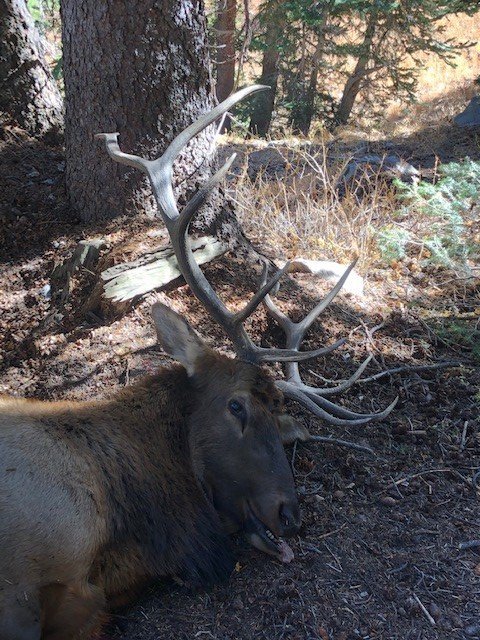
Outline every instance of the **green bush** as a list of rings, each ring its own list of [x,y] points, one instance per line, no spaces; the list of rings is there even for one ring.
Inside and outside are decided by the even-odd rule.
[[[410,223],[414,220],[416,228],[415,234],[401,227],[384,227],[377,232],[377,242],[383,259],[388,261],[394,258],[400,258],[404,256],[410,242],[419,243],[431,253],[426,261],[448,267],[465,266],[467,259],[476,248],[467,240],[466,224],[471,213],[480,203],[480,163],[467,158],[461,162],[454,162],[441,166],[437,182],[433,183],[422,181],[409,185],[396,180],[397,196],[403,205],[397,213],[399,218]]]
[[[411,238],[410,232],[398,226],[388,225],[379,230],[376,235],[377,244],[380,252],[382,261],[387,263],[404,258],[406,255],[406,248]]]

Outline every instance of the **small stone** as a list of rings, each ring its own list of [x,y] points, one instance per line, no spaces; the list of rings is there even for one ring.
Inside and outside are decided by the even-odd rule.
[[[465,632],[467,636],[477,638],[475,637],[480,637],[480,622],[476,622],[467,626],[465,629]]]
[[[340,490],[336,490],[332,495],[333,498],[338,500],[342,499],[345,495],[345,492],[344,492]]]
[[[397,499],[396,501],[393,497],[386,495],[388,496],[384,496],[380,497],[379,502],[384,505],[387,506],[395,506],[397,503]]]
[[[480,96],[474,96],[469,103],[462,113],[455,116],[454,121],[455,124],[460,127],[471,127],[480,126]]]
[[[442,613],[441,610],[436,603],[431,603],[429,607],[429,611],[431,615],[436,622],[438,622],[441,617]]]

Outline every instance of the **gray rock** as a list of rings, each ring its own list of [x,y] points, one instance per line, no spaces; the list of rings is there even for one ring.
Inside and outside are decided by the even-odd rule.
[[[290,264],[290,272],[301,272],[310,273],[329,282],[336,284],[345,271],[348,266],[331,261],[324,261],[312,260],[301,258],[294,258]],[[347,293],[356,295],[361,297],[364,293],[364,279],[354,270],[350,272],[343,286],[343,291]]]
[[[284,177],[287,163],[285,156],[276,149],[268,147],[254,151],[248,156],[248,167],[247,172],[250,180],[254,181],[260,173],[269,178]]]
[[[404,182],[411,183],[420,179],[420,175],[418,171],[415,167],[398,156],[393,154],[385,156],[367,153],[359,157],[355,157],[350,160],[344,170],[337,182],[336,189],[340,199],[344,198],[348,190],[352,191],[359,200],[366,196],[371,190],[377,179],[380,178],[390,183],[395,177]]]
[[[480,96],[474,96],[470,102],[463,112],[454,118],[454,122],[457,126],[462,127],[467,127],[480,126]]]

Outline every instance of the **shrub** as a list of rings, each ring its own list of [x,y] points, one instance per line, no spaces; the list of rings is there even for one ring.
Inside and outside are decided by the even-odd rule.
[[[382,256],[386,259],[391,259],[391,254],[395,249],[398,253],[394,257],[401,257],[405,252],[408,242],[418,241],[427,251],[427,261],[449,267],[466,267],[468,258],[474,250],[474,246],[466,239],[466,229],[473,211],[480,203],[480,163],[466,158],[461,162],[453,162],[441,166],[439,173],[439,179],[434,183],[424,181],[408,184],[397,181],[398,198],[405,204],[396,214],[411,227],[414,219],[416,228],[415,232],[402,228],[403,236],[399,229],[395,229],[395,233],[384,228],[377,233],[377,240]]]

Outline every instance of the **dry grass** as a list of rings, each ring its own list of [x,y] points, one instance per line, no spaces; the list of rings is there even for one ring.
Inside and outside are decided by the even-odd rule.
[[[473,83],[480,77],[480,13],[474,16],[456,15],[443,20],[446,39],[452,39],[456,42],[470,42],[474,45],[463,50],[453,58],[453,64],[448,64],[435,55],[426,52],[418,56],[418,62],[422,67],[418,79],[416,103],[407,105],[400,103],[394,104],[389,108],[387,117],[380,127],[386,136],[399,135],[407,135],[428,128],[437,127],[444,122],[448,121],[465,107],[473,96],[479,92],[479,87]]]
[[[350,157],[332,158],[332,151],[322,144],[307,152],[301,149],[282,149],[286,164],[284,174],[280,179],[269,176],[261,170],[253,181],[249,178],[246,167],[236,185],[235,195],[242,224],[249,235],[258,238],[274,247],[277,254],[282,254],[289,259],[300,255],[311,258],[334,259],[344,263],[355,255],[359,255],[364,267],[379,257],[373,233],[373,228],[389,223],[396,206],[392,190],[376,175],[366,175],[362,185],[368,189],[368,197],[361,199],[359,190],[348,192],[342,199],[337,192],[336,185]]]
[[[447,91],[441,94],[437,94],[417,103],[402,107],[396,106],[389,110],[387,117],[382,125],[382,135],[388,137],[405,137],[420,132],[430,132],[444,125],[449,125],[455,115],[459,114],[469,102],[478,92],[478,88],[472,82],[464,80],[452,83]]]

